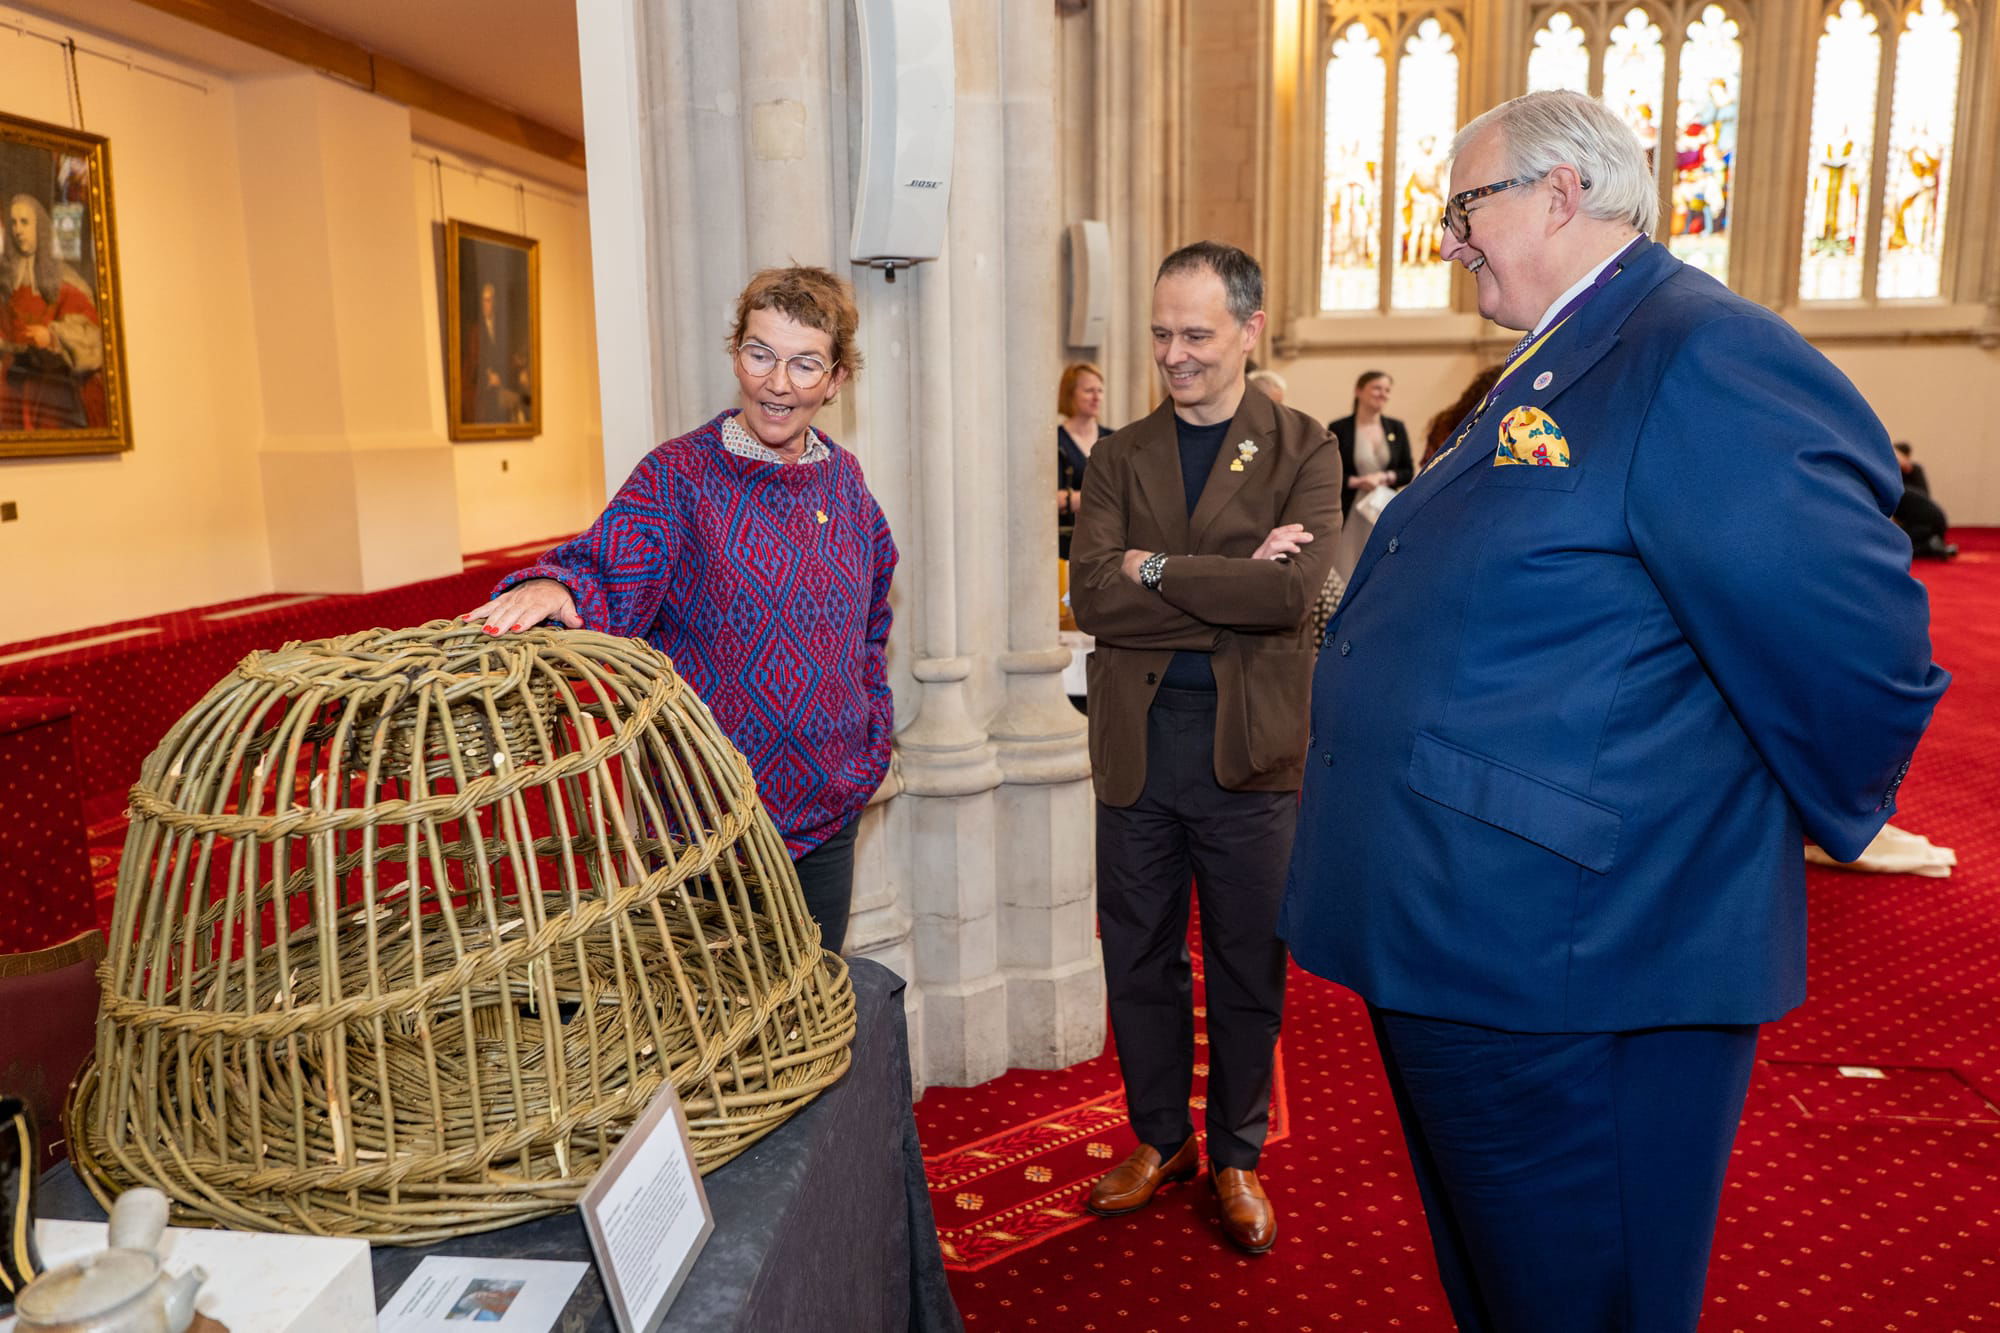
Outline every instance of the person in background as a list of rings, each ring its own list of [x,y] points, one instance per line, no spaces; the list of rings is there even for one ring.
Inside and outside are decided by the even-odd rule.
[[[1091,362],[1074,362],[1066,367],[1059,382],[1057,440],[1059,557],[1068,559],[1071,536],[1090,456],[1097,442],[1113,431],[1100,423],[1105,393],[1103,372]]]
[[[1257,387],[1275,404],[1284,404],[1288,390],[1287,381],[1278,372],[1268,369],[1260,369],[1249,372],[1246,382]]]
[[[1401,420],[1383,415],[1394,388],[1392,376],[1380,370],[1368,370],[1356,380],[1351,414],[1328,423],[1340,449],[1346,483],[1342,495],[1343,516],[1349,515],[1358,499],[1383,486],[1399,488],[1408,484],[1415,471],[1408,430]]]
[[[1191,891],[1199,895],[1207,990],[1206,1142],[1225,1235],[1243,1251],[1263,1254],[1276,1240],[1276,1215],[1256,1172],[1268,1128],[1274,1052],[1283,1006],[1286,958],[1274,929],[1307,745],[1306,706],[1313,657],[1303,629],[1339,524],[1339,455],[1323,427],[1245,383],[1245,361],[1265,328],[1263,273],[1253,257],[1234,247],[1202,241],[1168,255],[1156,273],[1150,336],[1168,398],[1105,444],[1091,467],[1075,536],[1071,594],[1078,626],[1097,640],[1088,668],[1090,754],[1096,799],[1097,899],[1110,1017],[1137,1149],[1092,1187],[1086,1206],[1102,1216],[1126,1215],[1147,1206],[1163,1184],[1196,1176],[1201,1158],[1189,1113],[1196,1052],[1188,933]]]
[[[1914,460],[1912,446],[1905,441],[1894,444],[1905,489],[1893,515],[1894,520],[1910,538],[1914,557],[1932,559],[1949,559],[1957,556],[1959,548],[1947,540],[1948,521],[1944,512],[1931,496],[1924,468]]]
[[[860,368],[853,294],[847,283],[822,268],[788,267],[757,272],[740,295],[728,348],[739,389],[737,403],[694,431],[654,448],[587,531],[501,581],[492,599],[465,615],[497,634],[553,623],[645,640],[667,654],[750,764],[760,796],[782,835],[826,949],[842,950],[852,893],[853,845],[858,819],[889,767],[893,717],[886,667],[891,579],[899,556],[888,525],[854,457],[810,423]]]
[[[1463,421],[1484,398],[1505,367],[1505,362],[1495,362],[1479,371],[1454,403],[1434,415],[1428,424],[1422,456],[1418,461],[1418,469],[1422,469],[1437,450],[1442,447],[1456,426]]]
[[[488,280],[479,286],[479,316],[465,332],[463,362],[466,385],[463,400],[468,421],[484,423],[524,422],[530,419],[532,383],[525,345],[519,343],[514,326],[499,309],[496,284]]]
[[[1660,193],[1640,140],[1614,110],[1579,93],[1541,91],[1474,119],[1454,142],[1442,256],[1470,274],[1482,316],[1526,333],[1500,379],[1383,515],[1327,631],[1311,692],[1312,741],[1281,931],[1301,967],[1354,990],[1366,1001],[1451,1308],[1465,1333],[1693,1333],[1701,1312],[1705,1269],[1761,1027],[1805,999],[1807,901],[1802,841],[1852,861],[1882,827],[1948,678],[1932,661],[1925,589],[1909,575],[1908,543],[1888,518],[1901,485],[1886,432],[1854,386],[1790,326],[1653,242]]]
[[[1402,421],[1383,415],[1393,389],[1393,380],[1385,371],[1368,370],[1356,380],[1351,414],[1331,422],[1328,427],[1337,443],[1346,480],[1341,496],[1343,519],[1340,537],[1331,565],[1328,588],[1323,590],[1319,603],[1327,606],[1358,561],[1377,517],[1396,490],[1407,484],[1414,472],[1408,430]]]

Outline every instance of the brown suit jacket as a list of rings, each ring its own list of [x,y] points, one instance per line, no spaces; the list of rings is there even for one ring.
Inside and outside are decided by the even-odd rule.
[[[1295,790],[1301,785],[1314,654],[1306,621],[1329,569],[1341,516],[1342,475],[1336,443],[1321,424],[1248,387],[1193,515],[1187,513],[1171,400],[1094,449],[1072,540],[1070,595],[1078,627],[1098,640],[1088,664],[1090,750],[1096,795],[1109,806],[1129,806],[1140,798],[1146,773],[1146,716],[1174,650],[1210,652],[1218,693],[1214,759],[1217,782],[1232,790]],[[1301,522],[1316,539],[1287,562],[1249,559],[1272,527]],[[1124,576],[1121,564],[1126,550],[1165,551],[1169,557],[1159,591],[1149,591]],[[1231,469],[1245,439],[1257,447],[1240,471]]]

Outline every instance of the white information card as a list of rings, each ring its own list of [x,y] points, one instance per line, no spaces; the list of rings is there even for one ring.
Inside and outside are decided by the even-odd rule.
[[[579,1262],[432,1256],[424,1258],[378,1315],[378,1333],[449,1333],[474,1327],[491,1327],[516,1333],[547,1333],[554,1325],[589,1265]]]
[[[684,1113],[674,1087],[666,1085],[620,1144],[579,1203],[610,1305],[621,1333],[651,1333],[662,1323],[675,1295],[713,1229],[713,1221],[687,1135]]]

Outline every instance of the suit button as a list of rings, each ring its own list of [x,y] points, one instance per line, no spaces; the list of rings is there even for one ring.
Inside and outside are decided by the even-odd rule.
[[[1399,538],[1392,537],[1387,544],[1386,549],[1388,553],[1393,554],[1399,549]]]
[[[1146,683],[1150,685],[1157,683],[1157,674],[1149,671],[1146,676]]]
[[[1344,641],[1340,645],[1339,649],[1340,655],[1344,657],[1350,654],[1352,647],[1351,641]]]
[[[1332,766],[1334,762],[1334,758],[1331,752],[1322,752],[1323,763],[1327,766]]]

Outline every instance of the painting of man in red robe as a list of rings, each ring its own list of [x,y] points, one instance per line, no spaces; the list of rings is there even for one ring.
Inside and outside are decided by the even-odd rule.
[[[107,402],[101,375],[104,365],[104,332],[90,282],[58,254],[50,210],[34,195],[18,192],[6,201],[4,251],[0,251],[0,290],[4,290],[4,303],[0,303],[0,431],[40,431],[102,428],[108,423]]]

